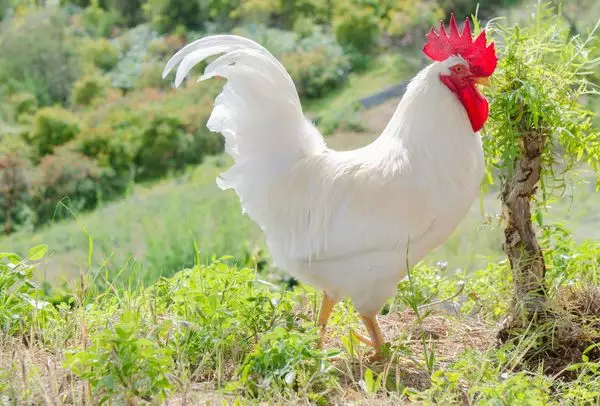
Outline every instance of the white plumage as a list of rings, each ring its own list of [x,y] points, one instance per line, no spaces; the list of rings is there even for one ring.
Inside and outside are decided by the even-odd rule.
[[[246,38],[226,35],[207,37],[187,45],[167,63],[164,77],[179,63],[175,80],[178,87],[196,63],[212,55],[224,54],[207,66],[201,80],[220,75],[228,80],[218,98],[208,124],[208,128],[225,136],[227,152],[235,159],[235,164],[218,179],[220,188],[236,190],[243,209],[264,231],[268,247],[275,263],[301,281],[322,288],[334,302],[349,296],[361,315],[373,317],[395,290],[398,282],[405,277],[407,262],[412,266],[449,237],[469,209],[478,192],[484,169],[482,146],[479,134],[473,132],[466,112],[455,96],[438,78],[453,64],[464,61],[458,56],[430,64],[413,79],[384,132],[373,143],[357,150],[340,152],[329,149],[320,133],[304,116],[294,84],[284,67],[263,47]]]

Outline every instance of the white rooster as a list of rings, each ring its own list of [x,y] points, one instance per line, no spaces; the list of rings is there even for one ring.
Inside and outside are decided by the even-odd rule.
[[[223,189],[235,189],[244,210],[262,229],[274,263],[301,281],[323,289],[324,295],[318,320],[322,342],[331,310],[339,299],[350,297],[371,337],[357,335],[363,342],[374,347],[377,355],[384,341],[376,316],[387,299],[394,294],[398,282],[406,276],[408,265],[413,265],[448,238],[466,214],[478,193],[484,170],[483,151],[479,131],[488,117],[488,103],[476,87],[477,83],[485,84],[495,69],[497,60],[493,43],[487,46],[484,31],[473,41],[469,19],[460,34],[453,15],[448,35],[442,22],[438,33],[432,28],[422,51],[435,62],[420,71],[409,85],[391,120],[381,135],[372,144],[352,151],[340,152],[329,149],[320,133],[304,116],[295,85],[284,67],[262,46],[246,38],[230,35],[210,36],[188,44],[169,60],[163,73],[163,78],[178,64],[175,81],[177,87],[197,63],[211,56],[223,54],[207,66],[201,81],[218,75],[227,79],[207,125],[210,130],[221,133],[226,138],[226,150],[236,161],[216,182]]]

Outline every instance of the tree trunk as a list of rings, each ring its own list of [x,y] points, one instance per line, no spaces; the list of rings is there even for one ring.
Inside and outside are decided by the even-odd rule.
[[[537,132],[526,132],[521,139],[520,154],[515,163],[514,172],[504,182],[501,195],[505,225],[505,241],[502,247],[509,259],[512,270],[515,287],[513,326],[523,326],[532,321],[540,320],[540,316],[545,313],[546,295],[544,282],[545,270],[545,264],[543,255],[531,222],[531,200],[536,190],[541,175],[542,153],[546,139],[544,134]]]

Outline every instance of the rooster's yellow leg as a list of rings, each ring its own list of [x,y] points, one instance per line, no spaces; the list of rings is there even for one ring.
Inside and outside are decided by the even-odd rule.
[[[318,345],[319,348],[322,348],[323,342],[325,337],[327,324],[330,316],[332,312],[333,308],[336,303],[337,302],[333,299],[324,291],[323,294],[323,298],[320,309],[318,319],[318,325],[320,329]]]
[[[360,334],[355,333],[358,339],[364,343],[375,348],[375,356],[378,356],[382,347],[384,343],[384,338],[376,317],[377,316],[367,316],[361,315],[361,318],[369,334],[370,339]]]

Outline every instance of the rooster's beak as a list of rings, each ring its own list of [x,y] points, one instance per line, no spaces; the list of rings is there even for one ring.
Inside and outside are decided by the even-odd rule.
[[[484,86],[490,86],[491,83],[489,77],[478,77],[474,78],[474,80],[476,83]]]

